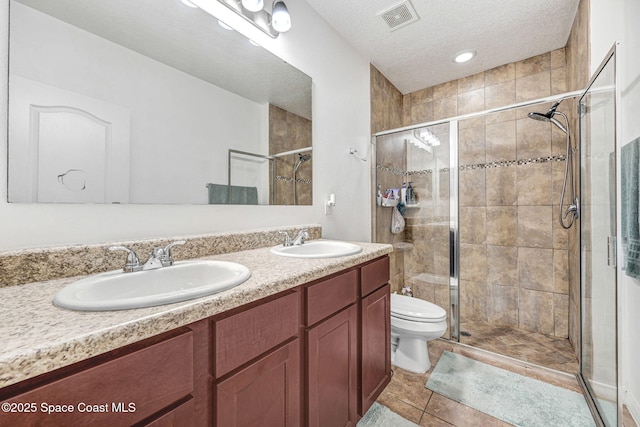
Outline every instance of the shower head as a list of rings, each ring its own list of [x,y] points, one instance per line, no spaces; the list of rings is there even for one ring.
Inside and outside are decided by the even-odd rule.
[[[299,153],[298,156],[299,156],[299,160],[300,162],[304,162],[310,160],[311,158],[311,154],[304,154]]]
[[[304,162],[309,161],[311,158],[311,154],[304,154],[298,153],[298,156],[299,158],[297,162],[294,167],[294,172],[296,172]]]
[[[528,115],[529,118],[540,121],[553,123],[557,127],[566,134],[568,133],[566,128],[557,120],[553,117],[556,113],[556,110],[561,101],[556,102],[546,113],[530,112]]]

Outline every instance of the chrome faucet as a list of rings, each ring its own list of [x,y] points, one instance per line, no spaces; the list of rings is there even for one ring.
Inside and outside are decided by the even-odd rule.
[[[125,273],[147,270],[151,270],[170,266],[174,264],[174,261],[172,255],[172,248],[177,245],[181,245],[187,243],[184,241],[175,241],[163,248],[156,248],[152,251],[147,260],[144,264],[141,264],[137,255],[132,249],[122,246],[114,246],[109,248],[109,250],[125,250],[128,254],[126,263],[123,269]]]
[[[125,265],[122,270],[126,273],[141,271],[143,269],[143,265],[141,264],[137,255],[134,250],[131,249],[124,246],[114,246],[107,248],[111,251],[121,250],[127,252],[127,257]]]
[[[295,238],[291,239],[287,231],[277,231],[281,234],[285,237],[284,238],[283,246],[288,247],[296,245],[300,245],[304,244],[305,239],[311,239],[307,229],[306,228],[299,231]]]
[[[293,240],[293,245],[300,245],[304,244],[305,240],[306,239],[310,239],[310,236],[308,232],[308,229],[304,229],[300,230],[297,235]]]

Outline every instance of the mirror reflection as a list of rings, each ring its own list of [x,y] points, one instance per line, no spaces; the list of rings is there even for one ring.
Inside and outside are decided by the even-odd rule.
[[[312,204],[311,78],[234,31],[226,30],[210,15],[198,9],[187,7],[179,0],[108,0],[11,0],[10,5],[9,136],[9,201],[27,203],[287,204]]]

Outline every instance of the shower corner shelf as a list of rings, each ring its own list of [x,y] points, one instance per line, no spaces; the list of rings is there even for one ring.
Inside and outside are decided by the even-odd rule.
[[[412,204],[406,204],[405,207],[407,209],[419,208],[420,207],[420,203],[414,203]]]

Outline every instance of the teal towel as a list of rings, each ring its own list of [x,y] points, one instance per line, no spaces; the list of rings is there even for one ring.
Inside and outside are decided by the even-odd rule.
[[[258,198],[257,187],[231,186],[231,202],[229,203],[228,191],[228,186],[219,184],[208,183],[207,185],[208,191],[208,196],[209,204],[233,204],[256,205],[258,204]]]
[[[639,138],[622,147],[621,154],[621,221],[622,243],[625,259],[625,274],[630,277],[640,279],[640,229],[639,220],[640,188],[640,138]]]

